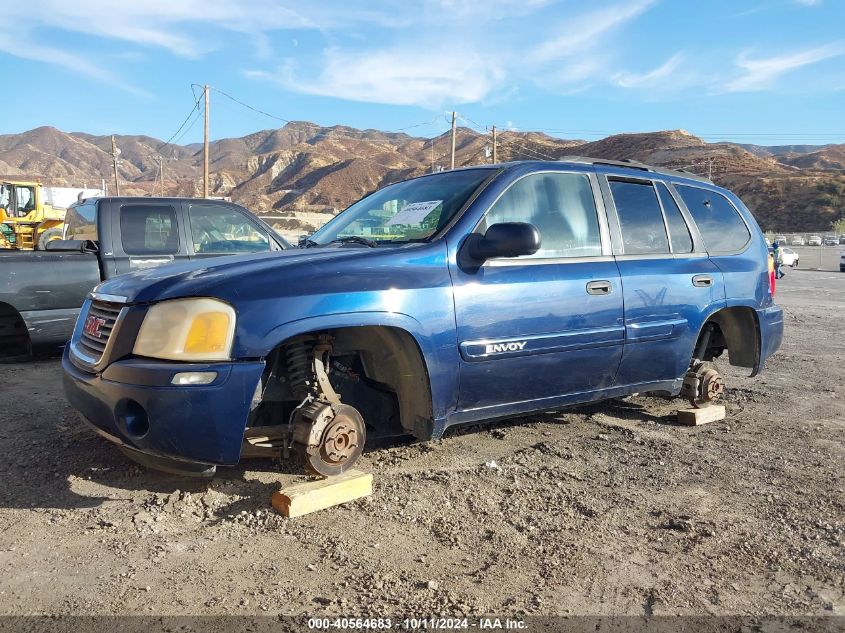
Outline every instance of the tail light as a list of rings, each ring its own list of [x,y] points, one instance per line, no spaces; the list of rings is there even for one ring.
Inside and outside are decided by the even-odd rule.
[[[770,251],[767,256],[768,267],[769,293],[773,299],[776,292],[776,280],[774,258],[773,254]]]

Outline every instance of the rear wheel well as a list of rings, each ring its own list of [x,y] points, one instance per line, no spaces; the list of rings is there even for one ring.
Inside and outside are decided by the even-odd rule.
[[[279,344],[267,357],[267,368],[262,378],[262,402],[254,412],[250,426],[287,424],[291,413],[302,402],[292,391],[285,346],[293,339],[306,335],[324,334],[329,336],[332,346],[329,379],[342,402],[359,409],[368,428],[368,436],[373,437],[411,434],[420,439],[430,439],[432,428],[432,407],[429,378],[422,352],[413,336],[400,328],[381,326],[360,326],[321,330],[300,334]]]
[[[19,312],[9,304],[0,302],[0,359],[6,360],[29,356],[31,352],[31,340],[25,323]]]
[[[709,317],[699,334],[693,354],[693,360],[708,361],[718,357],[727,349],[729,353],[729,361],[731,365],[757,369],[760,353],[760,343],[758,319],[755,311],[748,307],[732,307],[720,310]]]

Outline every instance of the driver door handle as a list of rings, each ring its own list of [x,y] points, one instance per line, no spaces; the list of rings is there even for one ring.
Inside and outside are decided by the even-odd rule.
[[[606,280],[595,280],[587,283],[586,288],[588,294],[595,295],[609,295],[612,291],[612,285],[610,281]]]
[[[692,282],[693,286],[698,287],[709,287],[713,285],[713,279],[710,275],[706,274],[700,274],[692,277]]]

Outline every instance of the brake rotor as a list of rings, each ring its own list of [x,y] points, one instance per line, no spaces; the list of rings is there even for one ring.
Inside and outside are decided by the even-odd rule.
[[[717,370],[711,365],[703,363],[697,367],[695,372],[698,383],[695,396],[689,398],[690,403],[696,408],[705,408],[709,406],[719,399],[724,394],[724,384],[721,376]]]
[[[360,413],[353,407],[346,405],[340,405],[333,407],[322,405],[307,412],[295,422],[294,435],[294,445],[307,470],[315,474],[326,476],[339,475],[353,467],[362,453],[366,437],[366,428]]]

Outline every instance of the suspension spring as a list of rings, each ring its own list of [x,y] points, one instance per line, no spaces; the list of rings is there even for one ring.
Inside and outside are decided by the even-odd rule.
[[[316,383],[313,376],[311,355],[314,342],[314,338],[310,336],[302,336],[293,339],[285,345],[284,349],[290,388],[298,398],[303,398],[313,391]]]

